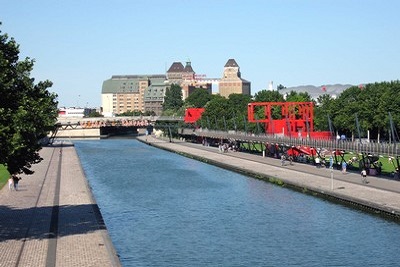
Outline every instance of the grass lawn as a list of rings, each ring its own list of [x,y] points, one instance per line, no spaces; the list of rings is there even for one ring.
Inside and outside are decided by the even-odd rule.
[[[391,161],[388,160],[390,159],[386,156],[379,156],[379,160],[378,160],[382,165],[382,174],[387,175],[388,175],[394,172],[395,170],[396,169],[394,164],[397,164],[395,159],[394,159]],[[347,162],[354,157],[358,157],[359,160],[362,160],[362,156],[355,153],[345,153],[344,157],[346,161]],[[353,165],[353,167],[359,169],[359,163],[357,162],[356,161]]]
[[[395,165],[397,165],[395,158],[391,161],[388,160],[390,159],[386,156],[380,156],[378,161],[382,164],[382,174],[387,175],[389,175],[395,171]],[[354,157],[357,157],[359,161],[360,160],[362,159],[361,155],[357,155],[356,153],[348,152],[344,153],[344,158],[347,162]],[[258,142],[251,147],[252,150],[256,150],[261,153],[262,153],[261,145]],[[349,169],[357,170],[362,171],[360,170],[359,169],[359,163],[355,162]],[[243,143],[242,142],[241,147],[248,149],[249,149],[249,145],[247,143]],[[329,162],[329,158],[328,156],[324,159],[328,162]],[[341,161],[341,157],[339,155],[337,160]]]
[[[6,168],[2,165],[0,163],[0,189],[6,184],[8,179],[10,175]]]

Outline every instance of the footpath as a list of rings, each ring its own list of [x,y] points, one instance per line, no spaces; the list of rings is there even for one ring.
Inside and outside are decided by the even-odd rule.
[[[397,180],[373,176],[367,176],[368,184],[362,183],[360,174],[356,173],[342,173],[341,171],[327,168],[316,168],[315,166],[294,162],[291,166],[287,160],[283,167],[280,160],[253,154],[231,151],[224,153],[220,152],[217,148],[176,140],[171,142],[151,136],[138,136],[138,140],[153,146],[190,157],[231,170],[279,184],[283,183],[286,186],[308,193],[335,201],[350,205],[399,220],[400,218],[400,181]]]
[[[21,175],[22,179],[19,183],[19,191],[10,191],[7,184],[0,192],[0,267],[23,266],[117,266],[121,265],[109,236],[80,164],[79,159],[72,144],[59,143],[41,150],[40,155],[44,159],[41,163],[33,165],[34,175]]]

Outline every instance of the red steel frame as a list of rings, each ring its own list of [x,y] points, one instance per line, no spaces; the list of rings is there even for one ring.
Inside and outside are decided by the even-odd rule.
[[[254,102],[248,104],[248,118],[249,122],[261,122],[265,123],[265,133],[275,134],[282,133],[282,127],[284,130],[284,135],[292,135],[296,134],[304,136],[308,134],[307,131],[311,134],[314,130],[313,119],[313,102]],[[272,119],[272,107],[281,107],[281,111],[282,119],[276,120]],[[254,112],[256,107],[263,107],[264,109],[265,118],[259,119],[254,118]]]

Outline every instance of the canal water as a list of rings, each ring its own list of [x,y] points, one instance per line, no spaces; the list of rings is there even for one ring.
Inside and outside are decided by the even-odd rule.
[[[149,146],[132,139],[77,141],[75,145],[84,170],[123,266],[400,266],[400,225],[396,223],[317,198],[241,175]]]

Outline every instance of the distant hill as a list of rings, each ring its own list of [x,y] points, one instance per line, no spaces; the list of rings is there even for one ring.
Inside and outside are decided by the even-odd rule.
[[[335,98],[335,97],[339,96],[339,94],[350,87],[354,86],[355,85],[345,84],[346,85],[339,84],[336,84],[332,85],[324,85],[320,86],[308,85],[299,86],[286,88],[278,91],[283,95],[292,91],[299,92],[308,92],[311,96],[313,99],[317,99],[320,95],[327,94],[328,94]]]

